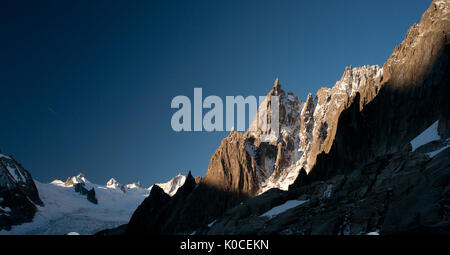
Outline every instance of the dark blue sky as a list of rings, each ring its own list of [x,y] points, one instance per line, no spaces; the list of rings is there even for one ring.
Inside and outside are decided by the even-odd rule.
[[[81,171],[93,182],[103,183],[113,176],[123,183],[139,180],[146,186],[168,179],[180,172],[186,174],[189,169],[196,175],[204,175],[211,156],[227,133],[223,132],[176,133],[171,129],[170,119],[175,110],[170,108],[171,99],[178,94],[193,97],[193,87],[202,87],[204,96],[266,95],[277,76],[285,90],[292,91],[303,100],[309,92],[314,93],[321,87],[331,87],[341,76],[346,66],[372,64],[382,65],[413,23],[419,21],[422,14],[428,7],[432,0],[272,1],[84,1],[0,1],[0,147],[4,154],[12,154],[30,171],[35,179],[46,182],[56,178],[64,179]]]

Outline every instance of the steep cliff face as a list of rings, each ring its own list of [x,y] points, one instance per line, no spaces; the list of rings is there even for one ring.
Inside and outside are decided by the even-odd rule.
[[[34,182],[29,172],[23,168],[23,166],[11,157],[0,154],[0,230],[5,229],[10,229],[12,225],[16,225],[25,222],[31,221],[36,211],[36,205],[44,205],[39,196],[39,194]]]
[[[318,156],[317,161],[310,174],[312,179],[326,179],[337,173],[348,171],[372,161],[378,156],[408,150],[410,141],[437,120],[439,120],[439,130],[441,134],[441,139],[446,139],[448,135],[449,103],[448,104],[450,79],[449,74],[449,56],[450,52],[449,39],[450,28],[449,1],[434,1],[429,8],[423,15],[420,23],[413,26],[408,32],[404,40],[395,50],[383,67],[383,74],[379,78],[379,90],[375,97],[370,89],[359,90],[357,96],[348,102],[349,106],[339,115],[337,131],[329,150]]]
[[[232,131],[229,136],[222,140],[220,147],[219,147],[211,158],[208,170],[202,182],[208,186],[217,188],[219,190],[232,193],[242,194],[246,196],[252,196],[257,192],[258,188],[257,170],[255,166],[255,161],[246,150],[247,142],[242,133],[236,131]]]

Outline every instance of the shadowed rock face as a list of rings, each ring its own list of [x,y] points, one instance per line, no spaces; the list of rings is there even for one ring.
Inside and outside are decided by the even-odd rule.
[[[353,171],[349,174],[336,175],[325,181],[317,181],[310,184],[305,184],[301,188],[287,192],[273,189],[257,197],[252,198],[226,212],[212,226],[203,228],[198,234],[302,234],[339,235],[350,234],[354,235],[378,232],[382,234],[414,233],[450,234],[450,163],[448,159],[450,155],[450,149],[448,148],[431,159],[422,153],[414,152],[397,153],[377,158],[374,162]],[[307,201],[307,202],[270,218],[262,215],[270,209],[292,199]]]
[[[126,229],[125,234],[133,235],[136,234],[148,234],[152,235],[159,234],[189,234],[193,232],[201,226],[206,225],[221,215],[227,210],[238,204],[242,201],[249,198],[245,195],[228,191],[209,185],[201,180],[198,184],[189,172],[184,184],[173,197],[168,196],[159,186],[155,191],[152,189],[151,193],[137,209],[134,213]],[[112,230],[101,234],[106,234],[116,231]]]
[[[155,185],[152,189],[150,194],[136,210],[133,214],[127,227],[126,228],[126,233],[129,234],[144,233],[148,233],[159,234],[160,232],[158,228],[158,219],[163,216],[161,214],[165,205],[170,201],[171,197],[164,192],[159,186]]]
[[[0,230],[5,229],[10,229],[12,225],[15,225],[31,221],[36,211],[36,205],[44,206],[40,198],[38,191],[32,178],[29,172],[23,168],[23,166],[11,157],[7,157],[0,154]]]

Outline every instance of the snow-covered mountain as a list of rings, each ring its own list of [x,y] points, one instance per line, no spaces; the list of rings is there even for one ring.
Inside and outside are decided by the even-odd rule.
[[[89,181],[81,172],[80,174],[70,177],[64,182],[60,180],[55,180],[50,183],[44,183],[34,180],[37,189],[40,197],[43,202],[43,206],[37,205],[37,210],[32,221],[24,224],[13,226],[10,231],[4,230],[0,232],[0,234],[66,234],[70,232],[75,232],[81,234],[92,234],[105,229],[117,227],[128,222],[133,212],[151,191],[151,187],[147,189],[141,187],[140,183],[135,183],[124,185],[112,178],[104,185],[95,184]],[[180,174],[167,182],[159,184],[167,194],[172,196],[184,182],[185,176]],[[98,202],[97,204],[92,203],[87,200],[85,196],[75,191],[74,186],[80,184],[88,190],[95,189],[95,196]]]
[[[360,90],[365,90],[369,86],[375,90],[379,87],[379,81],[383,73],[382,69],[377,65],[351,68],[346,68],[340,80],[331,88],[321,88],[313,97],[310,93],[305,101],[300,100],[292,93],[283,91],[277,78],[272,89],[262,103],[255,118],[246,134],[246,138],[253,138],[254,143],[247,143],[246,150],[255,161],[258,172],[260,193],[272,188],[287,190],[290,184],[294,182],[303,167],[308,173],[315,162],[316,156],[323,151],[327,151],[336,131],[338,117]],[[271,96],[279,96],[279,135],[271,130],[265,133],[260,131],[260,126],[263,118],[267,119],[263,122],[271,124]],[[264,153],[265,148],[260,147],[261,142],[272,144],[278,150],[276,154]],[[264,161],[258,157],[264,154]]]
[[[186,180],[186,176],[185,176],[180,173],[179,174],[167,182],[165,183],[159,183],[155,185],[157,185],[164,190],[164,192],[170,196],[176,195],[175,194],[180,187],[184,184]],[[153,186],[153,185],[147,189],[149,190],[150,192]]]

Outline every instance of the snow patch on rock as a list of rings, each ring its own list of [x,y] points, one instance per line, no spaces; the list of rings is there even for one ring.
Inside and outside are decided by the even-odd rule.
[[[288,210],[301,205],[308,202],[310,200],[290,200],[281,205],[274,207],[265,213],[260,216],[261,217],[267,217],[271,218]]]
[[[436,121],[430,126],[420,134],[412,140],[411,139],[412,151],[414,151],[419,147],[432,141],[439,140],[440,138],[439,134],[438,133],[438,125],[439,121]]]

